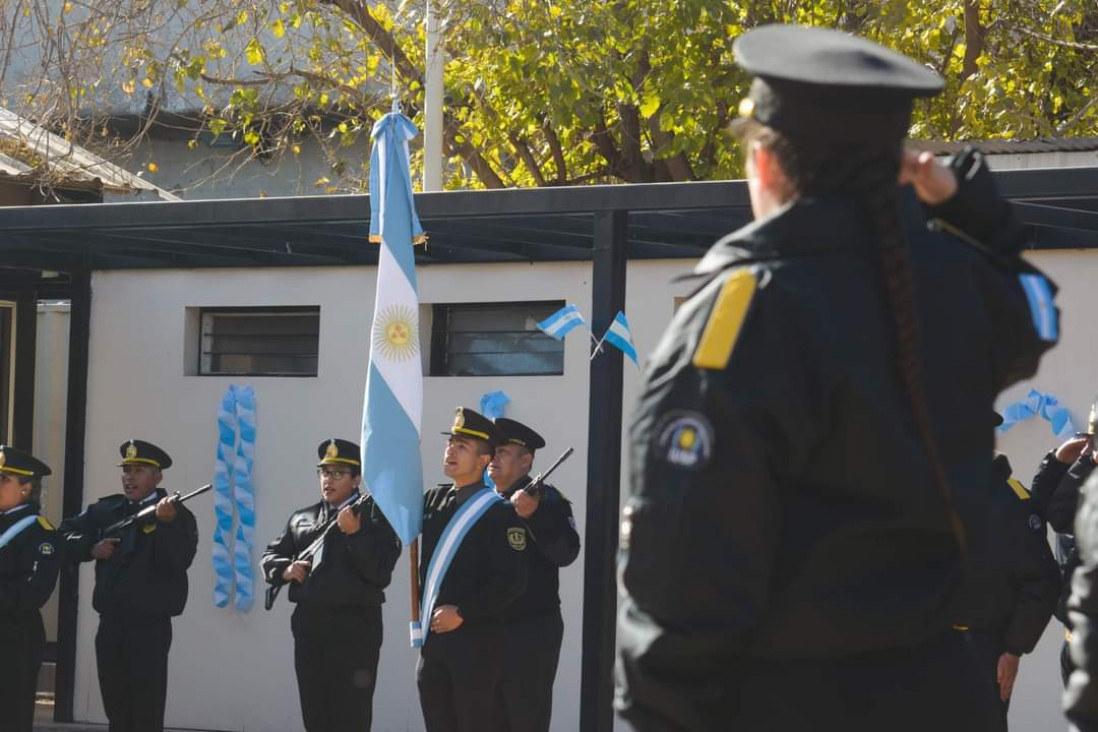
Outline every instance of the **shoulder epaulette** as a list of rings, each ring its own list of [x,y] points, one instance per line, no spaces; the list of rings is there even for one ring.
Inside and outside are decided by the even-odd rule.
[[[1028,501],[1031,497],[1029,492],[1016,478],[1008,478],[1008,483],[1017,497],[1021,500]]]
[[[707,321],[693,356],[693,364],[696,368],[721,370],[726,367],[731,356],[757,288],[756,275],[750,269],[739,269],[729,275],[722,285]]]
[[[37,518],[38,523],[41,527],[47,531],[55,531],[55,527],[43,516],[39,515]]]

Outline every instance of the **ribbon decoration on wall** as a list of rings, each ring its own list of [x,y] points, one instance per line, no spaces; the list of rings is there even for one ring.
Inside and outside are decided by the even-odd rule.
[[[997,428],[998,434],[1004,434],[1019,422],[1038,416],[1049,422],[1053,433],[1059,440],[1066,440],[1072,437],[1076,431],[1067,408],[1061,404],[1055,396],[1032,389],[1026,398],[1009,405],[1002,411],[1003,423]]]
[[[511,401],[510,397],[501,390],[496,390],[485,394],[481,397],[479,405],[481,414],[490,419],[493,419],[505,416],[505,411],[506,407]],[[490,488],[495,489],[495,484],[488,472],[486,470],[483,476],[485,484]]]
[[[218,414],[218,440],[214,481],[216,526],[213,536],[212,562],[215,575],[214,604],[218,607],[226,607],[232,597],[236,609],[242,612],[250,610],[253,601],[254,575],[251,559],[251,546],[254,539],[255,519],[254,487],[252,481],[256,432],[255,393],[251,386],[230,385],[222,399]]]

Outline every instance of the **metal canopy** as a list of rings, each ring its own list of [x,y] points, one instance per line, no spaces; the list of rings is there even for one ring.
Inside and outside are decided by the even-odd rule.
[[[377,250],[367,243],[369,212],[367,195],[20,207],[0,208],[0,268],[75,273],[104,269],[346,265],[375,263]],[[482,262],[591,260],[594,243],[594,215],[611,211],[626,211],[626,255],[634,259],[699,257],[715,239],[751,220],[746,185],[743,181],[453,192],[417,194],[416,203],[429,238],[428,248],[417,256],[420,264]],[[1031,226],[1034,248],[1098,248],[1098,167],[1000,172],[995,174],[1004,193],[1017,203],[1021,219]]]

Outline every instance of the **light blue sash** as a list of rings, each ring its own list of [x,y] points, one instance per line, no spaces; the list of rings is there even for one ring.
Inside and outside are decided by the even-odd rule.
[[[13,540],[24,530],[37,521],[38,516],[34,514],[22,518],[6,530],[0,537],[0,549],[8,544]]]
[[[421,647],[426,640],[430,626],[430,620],[439,591],[451,563],[472,526],[494,505],[504,500],[497,492],[486,487],[479,490],[466,500],[450,519],[441,536],[429,564],[424,584],[420,618],[422,623],[411,622],[411,645],[416,648]]]

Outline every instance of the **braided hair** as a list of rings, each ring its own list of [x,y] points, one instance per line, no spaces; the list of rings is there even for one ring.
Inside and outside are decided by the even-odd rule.
[[[964,529],[953,503],[951,489],[931,422],[928,404],[923,388],[919,341],[919,317],[916,308],[912,264],[902,222],[897,182],[902,158],[902,143],[898,140],[894,146],[860,146],[802,144],[779,131],[756,122],[750,122],[740,138],[746,143],[756,142],[769,149],[775,156],[787,181],[789,198],[828,195],[845,195],[861,201],[877,238],[876,256],[885,302],[893,320],[898,374],[907,396],[917,433],[923,445],[935,481],[944,501],[950,526],[961,550],[966,546]]]

